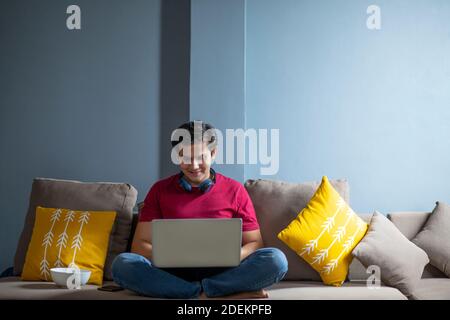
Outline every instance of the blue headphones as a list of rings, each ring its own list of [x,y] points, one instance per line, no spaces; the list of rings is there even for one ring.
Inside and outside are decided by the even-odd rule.
[[[212,188],[215,183],[216,179],[215,171],[211,168],[210,171],[210,175],[211,177],[207,179],[200,184],[198,186],[201,192],[204,193],[208,192]],[[192,192],[192,187],[190,183],[185,179],[184,175],[181,171],[180,173],[179,184],[181,188],[188,192]]]

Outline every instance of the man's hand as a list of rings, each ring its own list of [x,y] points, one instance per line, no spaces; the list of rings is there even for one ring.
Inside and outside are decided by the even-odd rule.
[[[141,255],[145,257],[151,261],[152,255],[151,232],[152,228],[151,226],[151,222],[138,222],[132,243],[131,252]]]
[[[257,230],[247,231],[242,233],[242,240],[241,257],[241,261],[243,260],[252,253],[256,250],[263,247],[263,242],[261,234],[259,229]]]

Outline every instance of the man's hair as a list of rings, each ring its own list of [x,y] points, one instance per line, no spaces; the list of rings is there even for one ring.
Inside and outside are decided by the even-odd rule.
[[[188,131],[190,136],[190,143],[192,144],[196,143],[201,142],[207,143],[211,150],[217,145],[217,140],[216,129],[210,124],[204,122],[200,120],[195,120],[188,122],[184,123],[174,130],[183,130],[183,129]],[[178,140],[171,140],[172,147],[176,147],[179,143],[183,143],[183,137],[180,136]]]

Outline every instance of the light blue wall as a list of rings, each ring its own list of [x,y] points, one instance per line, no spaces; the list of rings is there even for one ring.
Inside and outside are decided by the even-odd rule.
[[[382,30],[372,32],[366,28],[366,9],[374,1],[247,0],[246,85],[246,124],[248,128],[280,128],[281,157],[279,174],[269,178],[293,181],[319,180],[323,174],[333,178],[348,178],[351,188],[351,203],[356,211],[367,212],[376,209],[386,212],[396,210],[432,210],[435,200],[450,201],[450,2],[445,0],[419,0],[375,1],[381,7]],[[245,170],[246,179],[258,177],[258,167],[248,165]]]
[[[279,174],[267,178],[294,181],[318,180],[323,174],[333,178],[346,177],[350,180],[352,205],[356,211],[430,210],[436,200],[449,201],[450,175],[450,2],[443,0],[377,1],[382,11],[382,31],[370,31],[365,28],[366,8],[372,1],[276,0],[192,0],[191,6],[184,0],[144,1],[76,1],[82,8],[82,32],[70,32],[65,27],[65,9],[72,1],[21,1],[1,2],[0,11],[0,170],[2,177],[0,184],[0,269],[10,266],[26,210],[32,178],[38,176],[95,181],[128,181],[138,188],[140,201],[154,181],[177,170],[169,161],[169,136],[172,129],[189,118],[206,120],[220,128],[280,128],[281,160]],[[238,165],[215,166],[225,174],[243,182],[245,178],[259,178],[259,167]]]
[[[95,1],[79,0],[75,1],[81,8],[82,30],[70,31],[66,28],[66,8],[74,1],[2,1],[0,7],[0,176],[0,271],[11,265],[17,242],[24,221],[32,179],[37,176],[88,181],[105,181],[128,182],[137,187],[141,201],[152,183],[172,169],[166,160],[170,150],[170,136],[162,125],[169,126],[188,120],[189,34],[190,19],[189,1],[159,1],[135,0],[131,2],[99,0]]]
[[[245,4],[245,0],[191,0],[191,44],[190,87],[190,120],[203,120],[212,124],[225,133],[225,129],[245,128]],[[244,165],[213,165],[217,170],[226,175],[243,182],[244,178]]]

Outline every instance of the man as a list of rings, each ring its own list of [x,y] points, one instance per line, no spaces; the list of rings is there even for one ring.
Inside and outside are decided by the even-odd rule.
[[[217,151],[217,141],[213,126],[197,121],[182,124],[178,129],[188,133],[188,141],[171,141],[175,148],[184,145],[179,152],[179,161],[180,173],[159,181],[152,186],[144,201],[132,245],[132,253],[123,253],[116,258],[112,265],[113,278],[118,285],[143,295],[161,298],[181,298],[179,299],[218,297],[237,298],[268,298],[265,288],[281,280],[287,272],[287,260],[283,253],[275,248],[264,248],[254,208],[246,189],[237,181],[215,172],[211,166]],[[158,218],[242,218],[242,236],[241,259],[239,266],[231,268],[195,268],[187,269],[179,268],[161,269],[152,265],[152,250],[151,221]]]

